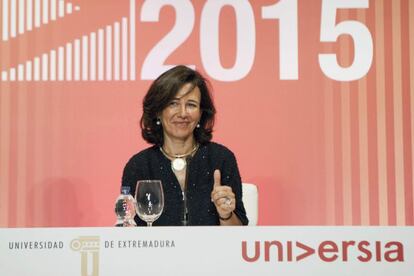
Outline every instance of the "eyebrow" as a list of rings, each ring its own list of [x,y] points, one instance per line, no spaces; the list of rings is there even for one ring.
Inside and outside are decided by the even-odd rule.
[[[188,102],[200,103],[199,102],[199,101],[191,99],[189,99]]]
[[[180,101],[181,99],[182,98],[175,97],[170,101]],[[201,103],[198,101],[193,99],[189,99],[188,102]]]

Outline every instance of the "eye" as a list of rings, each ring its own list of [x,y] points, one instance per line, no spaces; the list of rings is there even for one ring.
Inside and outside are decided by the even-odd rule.
[[[193,102],[189,102],[191,103],[187,103],[187,106],[191,108],[198,108],[198,104]]]
[[[179,105],[180,104],[176,101],[171,101],[169,104],[170,107],[175,107]]]

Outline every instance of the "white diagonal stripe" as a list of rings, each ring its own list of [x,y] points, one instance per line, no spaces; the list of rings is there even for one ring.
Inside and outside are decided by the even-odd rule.
[[[74,43],[74,80],[79,81],[80,79],[80,40],[78,39],[76,39]]]
[[[34,26],[36,27],[40,27],[41,15],[41,0],[33,0],[35,1],[34,4]]]
[[[135,56],[135,50],[136,52],[135,45],[135,33],[136,15],[135,8],[136,10],[135,0],[130,0],[130,16],[129,20],[130,26],[130,50],[129,48],[130,57],[129,62],[130,60],[130,80],[135,80],[136,73]]]
[[[9,4],[9,0],[3,0],[2,5],[2,39],[3,41],[7,41],[9,37],[9,15],[8,10]],[[3,79],[3,74],[2,77]],[[7,75],[7,72],[6,73]]]
[[[121,63],[122,67],[122,80],[128,80],[128,23],[127,18],[122,18],[122,51],[121,49],[122,59]]]
[[[16,69],[14,68],[10,68],[9,77],[10,81],[15,81],[16,79]]]
[[[8,72],[6,71],[2,71],[1,78],[2,81],[7,81],[8,79]]]
[[[26,81],[31,81],[32,79],[32,61],[27,61],[26,64],[26,78],[25,76]]]
[[[33,0],[26,0],[26,28],[28,31],[32,30],[33,26],[33,14],[32,16],[33,10]]]
[[[25,0],[19,0],[18,11],[18,32],[19,34],[23,34],[25,31]]]
[[[104,80],[104,31],[103,29],[99,29],[98,32],[98,80]]]
[[[39,57],[35,57],[34,60],[34,69],[33,73],[34,71],[33,80],[35,81],[39,81],[40,79],[40,59]]]
[[[73,7],[72,3],[67,3],[66,8],[66,13],[68,14],[72,14],[73,12]]]
[[[88,80],[88,59],[89,53],[88,36],[84,35],[82,38],[82,80],[84,81]]]
[[[66,68],[66,79],[67,81],[71,81],[72,79],[72,43],[67,43],[66,46],[66,64],[65,62]]]
[[[19,64],[17,68],[18,69],[17,74],[17,80],[19,81],[23,81],[24,79],[24,68],[23,64]]]
[[[56,79],[56,52],[55,50],[51,50],[50,55],[50,79],[51,81],[55,81]]]
[[[49,62],[48,53],[47,55],[46,53],[42,55],[42,81],[47,81],[48,79],[48,73],[49,69],[48,64],[49,64],[48,60]]]
[[[60,17],[64,17],[65,11],[65,2],[63,0],[59,0],[58,5],[58,16]]]
[[[94,32],[93,31],[90,35],[90,58],[89,62],[90,74],[90,80],[95,81],[96,79],[96,33]]]
[[[112,28],[111,26],[107,26],[106,29],[106,80],[112,80]]]
[[[120,78],[120,24],[119,22],[115,22],[114,25],[114,80],[119,80]]]
[[[43,5],[42,20],[43,24],[47,24],[49,21],[49,1],[47,0],[43,0]]]
[[[58,64],[57,62],[58,70],[58,81],[63,81],[64,79],[64,47],[59,47],[58,50]]]
[[[57,16],[57,5],[56,1],[58,0],[51,0],[50,7],[50,15],[51,13],[50,18],[52,20],[56,20]]]
[[[16,33],[17,17],[17,12],[16,8],[17,3],[15,2],[18,0],[11,0],[10,5],[10,37],[16,37]]]

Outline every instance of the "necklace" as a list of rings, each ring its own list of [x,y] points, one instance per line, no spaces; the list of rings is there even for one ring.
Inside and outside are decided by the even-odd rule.
[[[175,155],[167,153],[163,148],[164,147],[160,147],[161,152],[166,156],[172,159],[171,162],[172,171],[177,172],[181,171],[186,168],[187,162],[185,158],[186,157],[193,154],[198,148],[199,146],[200,145],[196,144],[193,149],[189,152],[181,155]]]

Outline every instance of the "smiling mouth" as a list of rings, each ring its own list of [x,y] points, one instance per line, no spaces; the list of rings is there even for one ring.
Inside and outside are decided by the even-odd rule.
[[[175,122],[174,125],[178,128],[189,128],[187,127],[191,124],[188,122]]]

